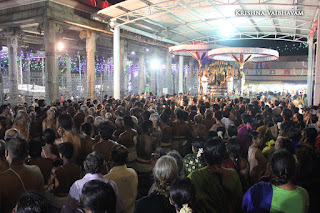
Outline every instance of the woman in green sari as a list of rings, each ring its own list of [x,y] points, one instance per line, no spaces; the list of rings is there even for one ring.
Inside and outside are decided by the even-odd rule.
[[[226,148],[224,142],[219,138],[215,138],[206,142],[203,151],[203,155],[205,162],[207,166],[201,169],[193,171],[193,172],[187,176],[192,180],[196,188],[197,198],[197,207],[198,213],[208,213],[206,212],[215,213],[241,212],[241,205],[242,189],[240,180],[238,175],[236,171],[232,169],[228,169],[221,167],[221,162],[225,159],[226,153]]]

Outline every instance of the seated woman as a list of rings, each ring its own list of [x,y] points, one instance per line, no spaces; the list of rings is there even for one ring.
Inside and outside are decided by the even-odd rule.
[[[174,158],[169,156],[164,156],[159,158],[155,165],[153,172],[154,174],[156,186],[156,190],[149,195],[138,200],[136,203],[134,213],[149,213],[151,212],[156,213],[175,213],[176,211],[174,207],[170,203],[168,198],[169,196],[169,191],[171,182],[176,178],[179,172],[177,164]]]
[[[186,175],[188,175],[193,171],[204,167],[204,165],[201,159],[201,154],[203,151],[203,147],[205,143],[205,142],[203,138],[195,138],[192,144],[192,151],[193,153],[187,155],[183,158],[184,170]]]
[[[170,188],[170,203],[176,208],[176,212],[183,213],[192,213],[195,208],[196,196],[196,191],[195,187],[192,182],[189,178],[185,178],[181,179],[177,179],[171,183]]]
[[[243,201],[243,212],[262,212],[260,213],[269,212],[302,213],[307,213],[310,205],[308,192],[304,188],[297,186],[293,183],[296,171],[296,163],[294,158],[292,154],[285,150],[281,149],[274,152],[271,159],[271,166],[273,174],[276,178],[271,182],[273,183],[260,182],[249,189],[244,196]]]
[[[188,177],[191,179],[196,188],[197,197],[197,201],[196,208],[198,213],[217,212],[221,213],[228,212],[240,212],[241,206],[242,189],[240,180],[238,175],[236,171],[232,169],[223,168],[221,164],[224,159],[226,152],[226,148],[224,142],[219,138],[214,138],[214,139],[207,141],[204,146],[203,152],[205,161],[207,166],[201,169],[193,171]]]
[[[222,167],[227,168],[231,168],[237,171],[238,174],[240,178],[244,192],[247,188],[248,190],[249,182],[249,165],[246,159],[242,158],[241,155],[241,146],[240,142],[237,138],[233,137],[235,138],[230,138],[227,143],[227,149],[229,156],[229,158],[223,161],[222,166]]]
[[[255,184],[256,183],[257,183],[260,177],[263,176],[266,171],[268,161],[264,156],[261,151],[259,147],[262,145],[262,140],[261,135],[259,132],[255,131],[251,131],[249,134],[249,142],[251,142],[251,144],[248,151],[248,159],[250,167],[250,175],[251,183]]]

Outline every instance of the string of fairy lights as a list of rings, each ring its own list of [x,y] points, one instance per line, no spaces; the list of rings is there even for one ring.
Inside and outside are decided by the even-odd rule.
[[[26,72],[30,70],[34,72],[40,72],[44,69],[45,65],[45,57],[43,51],[36,54],[31,52],[25,53],[21,51],[17,58],[17,62],[18,66],[22,65],[22,71]],[[86,56],[80,55],[76,55],[74,56],[57,56],[58,64],[58,68],[61,74],[66,73],[67,69],[67,57],[71,58],[70,59],[70,67],[71,73],[79,73],[79,68],[82,74],[86,72]],[[96,74],[105,73],[113,73],[113,61],[111,57],[107,58],[99,56],[96,56],[95,61],[95,66]],[[132,61],[128,60],[123,62],[128,65],[125,71],[136,76],[140,69],[138,60]],[[8,68],[9,62],[7,53],[0,53],[0,70],[4,72],[8,72]],[[307,41],[306,43],[295,44],[289,45],[285,45],[283,51],[290,51],[294,50],[297,51],[308,47]],[[254,70],[261,69],[270,69],[270,64],[267,64],[264,62],[260,63],[252,63],[249,69],[253,69],[253,74],[257,74]],[[292,68],[292,74],[296,76],[301,76],[305,75],[306,64],[302,61],[303,65],[300,74],[296,74],[298,69]],[[197,73],[197,66],[193,66],[193,70],[189,65],[183,67],[185,74],[190,74],[192,69],[194,75]],[[174,63],[171,64],[172,76],[179,72],[179,65]],[[163,64],[160,69],[160,73],[161,72],[166,70],[166,66],[167,65]],[[277,50],[281,52],[281,48],[277,46]]]
[[[307,42],[296,44],[296,43],[289,45],[287,44],[283,46],[278,46],[277,45],[276,50],[279,51],[280,55],[282,54],[280,53],[288,53],[290,52],[303,50],[307,48],[308,48],[308,41],[305,41]],[[270,47],[268,48],[272,49],[275,47]]]

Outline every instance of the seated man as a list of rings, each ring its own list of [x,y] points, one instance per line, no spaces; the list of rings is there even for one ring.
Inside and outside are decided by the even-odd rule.
[[[120,196],[118,187],[117,187],[116,183],[103,177],[101,173],[104,166],[104,159],[102,155],[100,153],[96,152],[91,152],[93,153],[89,154],[84,162],[84,168],[87,174],[81,179],[76,181],[71,187],[69,193],[67,200],[61,211],[61,213],[71,213],[76,212],[77,206],[79,206],[80,202],[81,193],[84,185],[88,182],[94,180],[98,180],[102,181],[111,185],[114,190],[115,193],[117,198],[116,208],[116,212],[118,213],[124,210],[124,205]]]
[[[114,181],[117,185],[119,189],[120,193],[125,205],[125,213],[131,213],[133,212],[137,195],[138,179],[137,174],[133,168],[127,168],[126,163],[128,159],[128,150],[124,146],[120,145],[115,145],[111,150],[111,160],[114,165],[114,167],[110,170],[108,174],[103,177]]]
[[[19,137],[20,135],[19,131],[17,129],[13,128],[9,129],[5,132],[4,140],[7,141],[11,139],[15,139]]]
[[[61,208],[68,194],[70,188],[74,182],[80,178],[80,167],[71,161],[74,151],[72,143],[68,142],[64,142],[57,147],[60,153],[61,157],[63,161],[63,165],[52,169],[52,173],[49,181],[49,185],[48,190],[54,194],[52,197],[52,194],[48,194],[48,199],[52,202],[55,207]]]
[[[57,131],[57,132],[61,137],[55,140],[55,144],[58,146],[60,144],[64,142],[68,142],[72,143],[74,151],[72,159],[75,164],[76,162],[79,166],[81,164],[80,160],[81,146],[81,141],[80,136],[72,131],[73,124],[71,116],[67,114],[61,114],[58,119],[59,127]]]
[[[98,127],[100,134],[100,141],[93,146],[92,151],[95,151],[100,153],[103,155],[105,162],[108,162],[110,159],[110,152],[112,147],[117,144],[116,142],[112,140],[112,138],[114,130],[113,124],[110,122],[105,122],[101,124]],[[105,175],[104,171],[103,172]]]
[[[15,206],[19,198],[24,192],[29,191],[36,191],[44,193],[44,182],[43,177],[40,170],[37,166],[29,166],[24,164],[25,157],[27,156],[28,149],[27,142],[22,139],[18,138],[16,139],[12,139],[7,142],[7,148],[8,154],[7,158],[10,168],[0,174],[0,213],[10,213]]]
[[[32,140],[28,143],[29,147],[29,153],[30,159],[28,159],[27,164],[28,165],[35,165],[39,167],[44,179],[44,184],[47,185],[50,177],[51,171],[53,167],[53,160],[49,158],[42,158],[41,155],[42,148],[41,147],[41,143],[37,141],[33,140]]]
[[[84,123],[83,125],[82,123],[80,130],[81,128],[80,135],[82,143],[82,152],[81,161],[84,161],[88,155],[92,152],[92,148],[96,142],[91,136],[92,134],[92,125],[88,123]]]
[[[62,161],[60,158],[58,149],[56,145],[54,144],[55,140],[56,139],[54,130],[53,130],[49,128],[43,132],[43,139],[45,143],[46,144],[42,147],[42,151],[41,156],[44,158],[48,158],[54,161],[53,165],[56,167],[62,165]]]
[[[127,148],[129,152],[129,154],[128,161],[132,161],[136,160],[137,157],[135,144],[133,140],[134,137],[138,135],[137,131],[134,128],[133,130],[134,123],[131,117],[132,116],[124,116],[123,121],[124,119],[124,129],[125,131],[121,134],[120,134],[117,142],[120,144],[121,144]]]

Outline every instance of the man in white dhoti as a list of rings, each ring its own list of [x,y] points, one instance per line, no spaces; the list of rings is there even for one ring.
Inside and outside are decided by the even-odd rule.
[[[208,82],[208,77],[207,79],[206,75],[204,75],[201,77],[202,89],[202,95],[206,95],[207,94]]]

